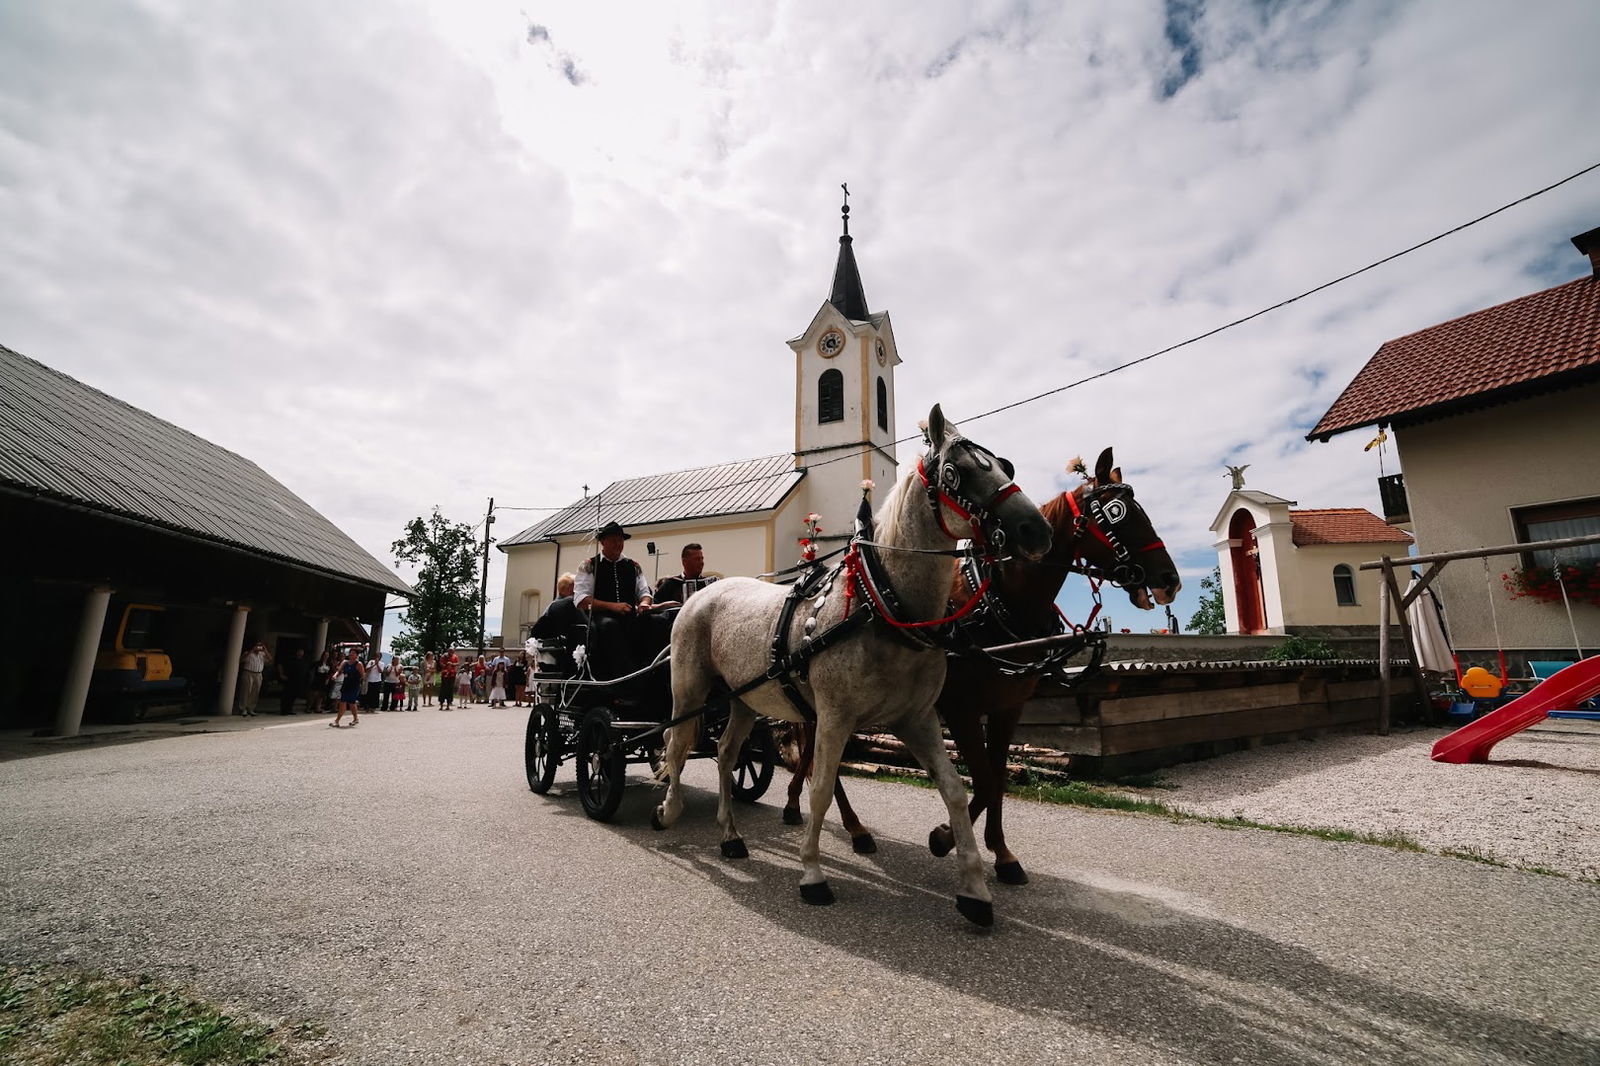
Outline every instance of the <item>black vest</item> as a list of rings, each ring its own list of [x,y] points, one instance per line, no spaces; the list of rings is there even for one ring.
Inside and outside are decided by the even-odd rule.
[[[585,569],[591,569],[594,576],[593,598],[603,601],[638,605],[638,578],[641,572],[639,565],[626,557],[621,557],[615,562],[608,561],[602,556],[594,556]]]

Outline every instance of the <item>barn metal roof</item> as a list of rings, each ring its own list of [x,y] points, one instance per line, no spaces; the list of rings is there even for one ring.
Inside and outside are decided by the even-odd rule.
[[[771,456],[612,482],[596,495],[581,499],[517,534],[500,542],[500,549],[573,533],[589,533],[605,522],[616,521],[627,527],[766,511],[778,506],[805,474],[794,466],[793,454],[781,453]]]
[[[0,488],[25,495],[88,508],[163,529],[177,531],[268,558],[291,562],[359,583],[401,593],[411,591],[404,582],[336,526],[251,461],[0,344]]]

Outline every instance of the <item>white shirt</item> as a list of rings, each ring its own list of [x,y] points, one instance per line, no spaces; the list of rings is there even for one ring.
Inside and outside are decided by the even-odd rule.
[[[265,663],[265,652],[252,650],[244,653],[241,663],[243,669],[248,672],[259,673],[263,671]]]
[[[587,609],[588,601],[593,597],[595,576],[592,571],[586,572],[580,571],[575,576],[575,584],[573,596],[574,604],[581,609]],[[650,587],[643,577],[642,568],[638,568],[636,575],[636,598],[641,599],[653,599]]]
[[[368,670],[367,679],[369,683],[382,681],[382,669],[377,659],[373,660]]]

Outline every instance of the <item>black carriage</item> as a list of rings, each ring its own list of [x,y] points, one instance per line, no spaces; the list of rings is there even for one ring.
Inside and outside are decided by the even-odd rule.
[[[598,821],[609,821],[620,806],[629,765],[659,766],[670,707],[665,699],[635,698],[643,674],[657,692],[671,689],[654,676],[670,670],[665,653],[651,666],[628,679],[601,681],[591,678],[582,653],[586,630],[581,626],[568,637],[540,641],[536,667],[528,686],[535,699],[526,727],[524,755],[528,786],[539,795],[549,791],[561,764],[570,761],[574,764],[579,797],[586,815]],[[769,722],[760,720],[745,743],[734,768],[733,798],[754,803],[769,787],[780,754]],[[691,758],[714,758],[728,718],[726,704],[714,698],[699,722],[699,737]]]

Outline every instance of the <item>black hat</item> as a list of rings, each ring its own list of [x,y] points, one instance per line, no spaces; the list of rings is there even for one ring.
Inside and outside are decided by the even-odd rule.
[[[621,524],[614,520],[595,530],[594,539],[598,541],[609,535],[620,535],[624,540],[631,539],[631,534],[627,533]]]

